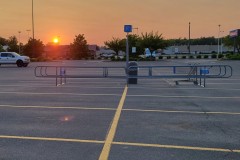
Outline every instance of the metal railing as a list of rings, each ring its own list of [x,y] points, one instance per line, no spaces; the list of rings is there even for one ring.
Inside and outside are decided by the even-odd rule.
[[[45,78],[55,78],[56,80],[56,86],[61,85],[66,83],[68,77],[69,78],[126,78],[126,72],[125,74],[126,68],[124,67],[96,67],[94,66],[90,67],[70,66],[38,66],[36,67],[35,68],[34,73],[36,77]]]
[[[177,84],[182,81],[191,82],[200,85],[204,87],[206,86],[206,79],[211,78],[228,78],[232,76],[232,67],[228,65],[201,65],[193,64],[195,65],[173,66],[131,66],[127,69],[124,67],[96,67],[94,66],[90,67],[68,66],[37,66],[34,71],[36,77],[49,78],[56,78],[56,86],[67,83],[67,78],[121,78],[125,78],[128,83],[128,79],[133,78],[141,79],[142,78],[156,78],[175,79]],[[128,74],[130,73],[134,73],[130,71],[135,71],[136,74]]]
[[[129,67],[129,70],[138,70],[138,75],[127,75],[129,79],[130,78],[156,78],[175,79],[179,79],[175,81],[177,85],[179,81],[181,81],[194,82],[192,83],[197,84],[198,84],[204,87],[205,87],[207,78],[228,78],[232,76],[232,67],[228,65],[185,65],[183,66],[133,66]]]

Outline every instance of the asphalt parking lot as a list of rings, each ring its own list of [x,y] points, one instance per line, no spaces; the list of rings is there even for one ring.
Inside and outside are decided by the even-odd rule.
[[[234,160],[240,159],[240,68],[239,61],[193,60],[184,60],[165,60],[153,62],[139,62],[139,65],[185,65],[189,63],[212,64],[225,64],[233,66],[233,77],[226,79],[207,79],[207,84],[205,88],[188,83],[182,83],[178,85],[167,79],[139,79],[137,85],[126,85],[126,79],[103,79],[99,78],[93,79],[67,79],[67,84],[56,87],[54,79],[34,77],[34,67],[41,65],[101,66],[124,66],[125,62],[89,61],[71,61],[32,63],[26,68],[18,68],[14,66],[0,66],[0,160],[91,160],[103,159],[116,160]]]

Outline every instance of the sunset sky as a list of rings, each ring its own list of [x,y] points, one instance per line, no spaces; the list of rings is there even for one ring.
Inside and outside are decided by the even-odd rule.
[[[230,30],[240,28],[240,13],[239,8],[240,4],[240,0],[34,0],[35,34],[35,38],[42,40],[45,44],[52,41],[55,36],[60,36],[60,44],[68,44],[72,42],[76,34],[84,34],[89,44],[94,44],[103,45],[105,41],[109,40],[113,37],[123,38],[125,35],[123,28],[124,24],[131,24],[139,29],[134,31],[134,33],[150,32],[152,31],[162,33],[164,38],[168,39],[173,38],[180,38],[188,37],[188,25],[191,21],[191,33],[193,38],[213,36],[218,37],[218,25],[221,24],[221,30],[224,31],[223,35],[228,35]],[[26,30],[32,30],[31,14],[32,0],[0,0],[0,37],[7,38],[14,35],[19,38],[18,31],[21,31],[20,38],[23,43],[27,43],[28,33]],[[32,37],[32,31],[28,34]]]

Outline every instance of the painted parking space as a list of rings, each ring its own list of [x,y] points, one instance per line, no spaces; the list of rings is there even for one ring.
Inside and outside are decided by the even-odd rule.
[[[7,76],[12,76],[8,82],[6,78],[0,79],[2,87],[0,94],[1,127],[0,134],[0,151],[2,159],[15,159],[19,157],[23,159],[30,159],[35,156],[35,159],[48,159],[54,155],[60,159],[110,159],[114,160],[129,159],[198,159],[238,159],[240,150],[239,141],[240,131],[237,127],[240,117],[239,102],[238,75],[234,75],[233,80],[229,82],[226,80],[209,82],[208,86],[204,88],[190,84],[174,85],[165,80],[139,80],[139,84],[125,87],[125,80],[104,80],[100,79],[70,80],[66,85],[55,87],[53,79],[39,79],[32,76],[31,68],[24,73],[23,77],[19,76],[15,83],[13,78],[20,71],[14,71],[14,74],[6,73]],[[224,83],[232,83],[224,87]],[[28,149],[31,153],[25,153]]]

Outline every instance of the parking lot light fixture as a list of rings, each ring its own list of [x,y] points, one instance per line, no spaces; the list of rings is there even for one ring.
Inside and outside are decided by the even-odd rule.
[[[19,53],[20,55],[21,48],[21,44],[20,37],[21,31],[18,31],[19,35]]]

